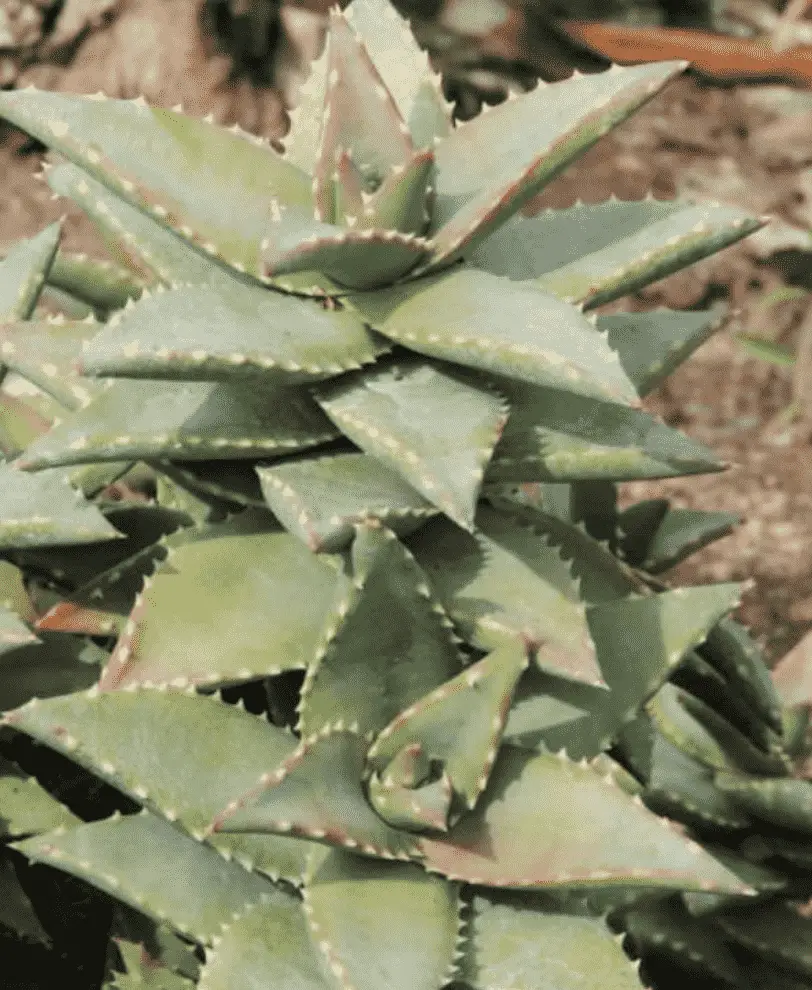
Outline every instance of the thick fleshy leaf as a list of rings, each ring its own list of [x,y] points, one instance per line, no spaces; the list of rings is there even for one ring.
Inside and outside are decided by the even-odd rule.
[[[100,325],[92,321],[64,321],[60,319],[45,321],[22,321],[0,325],[0,355],[8,367],[53,398],[65,409],[74,410],[88,403],[101,389],[101,383],[82,379],[75,373],[74,362],[84,346],[98,331]]]
[[[535,279],[545,290],[567,301],[595,307],[630,293],[723,248],[758,229],[765,222],[738,208],[713,204],[696,204],[680,201],[659,201],[652,199],[628,202],[615,199],[599,204],[578,204],[566,210],[549,210],[532,217],[517,218],[478,248],[470,262],[486,270],[518,280]]]
[[[568,481],[594,479],[625,480],[676,476],[718,470],[723,467],[709,448],[670,428],[644,412],[614,403],[603,402],[573,393],[512,382],[499,389],[508,397],[510,417],[487,471],[488,481]]]
[[[39,784],[36,779],[25,774],[12,764],[0,758],[0,837],[13,838],[49,831],[58,827],[81,823],[79,819]]]
[[[687,66],[685,62],[663,62],[629,68],[612,67],[608,72],[578,76],[550,86],[539,84],[534,91],[518,96],[458,127],[436,146],[437,174],[437,202],[433,226],[435,230],[433,265],[446,264],[479,244],[520,209],[575,158],[630,115]]]
[[[288,530],[301,539],[315,552],[337,552],[349,544],[355,532],[355,525],[376,518],[398,535],[407,535],[439,511],[396,473],[375,458],[362,453],[344,453],[333,456],[296,459],[256,469],[268,506]]]
[[[201,943],[209,943],[224,922],[274,889],[267,880],[222,857],[213,849],[187,836],[165,820],[145,812],[123,817],[117,814],[111,819],[54,831],[11,844],[14,848],[33,861],[46,864],[74,875],[159,921],[165,921],[181,933]]]
[[[61,233],[61,223],[51,225],[32,238],[15,244],[0,264],[0,320],[27,320],[33,313],[57,251]]]
[[[211,258],[198,252],[159,221],[113,193],[102,183],[71,163],[63,163],[47,171],[47,183],[54,192],[71,200],[90,218],[100,233],[111,256],[127,269],[137,273],[140,279],[149,284],[159,282],[166,285],[185,283],[215,284],[231,279],[226,271],[211,262]],[[123,299],[103,299],[94,301],[123,305],[132,292]],[[80,298],[87,299],[87,291],[80,291]],[[77,288],[75,282],[71,282],[69,288]],[[52,275],[48,280],[58,284]],[[84,281],[80,288],[85,289]]]
[[[588,611],[589,628],[597,651],[598,662],[609,691],[557,681],[531,671],[525,675],[517,693],[518,702],[509,719],[505,733],[519,745],[530,748],[564,749],[573,759],[590,758],[605,750],[631,716],[658,690],[691,649],[701,642],[720,617],[735,606],[738,599],[739,585],[732,584],[673,590],[652,596],[622,599],[591,607]]]
[[[120,267],[109,260],[91,258],[83,253],[58,251],[48,274],[47,293],[55,293],[61,308],[65,310],[66,319],[82,319],[94,313],[100,318],[109,311],[119,309],[130,300],[138,298],[146,287],[144,281],[133,273]],[[86,311],[71,315],[65,308],[66,301],[75,307],[90,307],[90,314]]]
[[[728,935],[740,943],[758,952],[762,957],[782,964],[807,977],[812,977],[812,920],[790,907],[779,903],[760,905],[757,910],[740,909],[715,916],[717,921]]]
[[[812,781],[796,779],[758,779],[727,773],[717,773],[714,779],[717,787],[735,803],[751,815],[780,827],[793,830],[797,834],[812,834]]]
[[[507,418],[504,400],[494,392],[470,384],[451,373],[422,362],[404,361],[344,379],[338,384],[321,388],[317,394],[318,403],[340,430],[367,453],[395,470],[425,498],[466,529],[472,529],[478,496],[486,466]]]
[[[717,827],[725,829],[740,829],[750,827],[751,819],[721,789],[715,786],[713,770],[692,758],[657,732],[653,738],[651,753],[651,769],[645,794],[645,803],[653,810],[689,825],[700,828]]]
[[[357,33],[399,110],[402,119],[412,124],[416,113],[421,121],[422,101],[425,97],[423,90],[426,82],[433,83],[437,112],[447,113],[447,126],[450,131],[451,121],[440,86],[440,77],[432,72],[427,54],[418,45],[409,24],[394,6],[384,0],[354,0],[343,15],[347,22]],[[428,136],[410,127],[415,147],[423,147],[432,143]]]
[[[26,470],[103,461],[138,460],[209,460],[243,458],[256,459],[304,450],[334,439],[339,434],[304,390],[267,386],[250,389],[239,383],[136,381],[111,381],[92,402],[78,410],[28,448],[17,463]]]
[[[782,731],[781,703],[776,687],[779,679],[776,667],[772,679],[760,648],[744,627],[730,618],[725,618],[710,633],[703,654],[730,682],[735,684],[737,692],[741,692],[744,700],[776,731]]]
[[[81,355],[81,369],[86,374],[141,378],[222,381],[252,379],[284,386],[330,377],[373,361],[387,343],[374,338],[353,312],[324,309],[317,303],[231,280],[229,284],[183,287],[142,298],[135,307],[112,319]]]
[[[489,891],[478,894],[472,899],[469,948],[464,970],[467,981],[477,990],[494,990],[498,987],[514,990],[640,990],[641,985],[635,967],[602,919],[583,914],[569,913],[554,902]]]
[[[267,832],[293,836],[337,846],[376,858],[410,860],[416,856],[415,837],[390,827],[367,804],[363,781],[368,741],[358,734],[337,724],[304,741],[279,767],[263,775],[254,788],[220,812],[211,825],[212,832]]]
[[[263,270],[266,275],[272,277],[303,272],[321,272],[337,283],[352,289],[367,290],[389,285],[409,273],[427,254],[429,242],[410,233],[404,234],[396,230],[357,230],[309,219],[296,211],[281,211],[271,219],[261,246]]]
[[[625,931],[630,935],[637,953],[641,954],[646,950],[665,954],[688,968],[704,970],[734,987],[746,985],[743,971],[729,947],[723,933],[717,928],[690,915],[677,898],[646,903],[639,908],[623,913],[622,924]]]
[[[301,693],[299,730],[309,737],[341,719],[358,727],[362,733],[381,731],[397,714],[458,673],[462,664],[447,615],[432,597],[421,569],[391,531],[375,525],[359,525],[345,572],[337,587],[336,599]],[[307,610],[313,608],[308,593]]]
[[[739,516],[726,512],[710,512],[669,507],[668,512],[651,536],[644,559],[637,565],[648,572],[656,574],[669,569],[708,544],[728,534],[740,520]]]
[[[198,985],[199,990],[238,990],[263,987],[290,990],[333,990],[334,984],[325,971],[309,933],[305,914],[300,902],[280,891],[271,899],[263,899],[228,919],[213,940],[214,948],[206,951],[206,961]]]
[[[301,542],[285,532],[269,530],[266,516],[244,513],[229,522],[204,529],[175,544],[137,600],[130,623],[118,643],[101,683],[103,690],[136,683],[234,683],[307,667],[315,656],[321,630],[333,598],[336,574],[322,559],[311,554]]]
[[[481,885],[509,888],[587,887],[599,881],[639,884],[643,886],[748,893],[749,889],[696,844],[590,768],[547,754],[532,754],[503,745],[484,795],[476,810],[461,820],[446,838],[421,838],[420,847],[426,867],[452,878]]]
[[[351,151],[354,162],[360,171],[367,191],[375,190],[391,167],[404,165],[412,152],[411,137],[394,100],[360,39],[340,11],[331,11],[328,30],[327,84],[320,154],[313,173],[317,180],[321,172],[330,177],[338,150],[345,148]]]
[[[660,62],[632,68],[611,67],[608,72],[573,77],[550,87],[540,83],[535,90],[512,99],[458,128],[437,145],[437,204],[434,221],[434,265],[446,263],[475,248],[516,213],[572,161],[641,106],[687,66],[685,62]],[[487,156],[480,153],[483,148],[489,148]]]
[[[121,538],[121,534],[107,521],[102,513],[73,489],[62,471],[49,471],[33,476],[25,473],[8,464],[1,464],[0,469],[0,549],[26,549],[35,547],[83,544]]]
[[[459,896],[456,885],[426,873],[416,865],[379,862],[342,850],[314,850],[304,893],[306,913],[313,941],[322,954],[324,963],[337,978],[341,986],[358,990],[433,990],[444,984],[452,972],[458,937]]]
[[[401,712],[379,734],[369,751],[368,764],[385,775],[387,765],[401,750],[412,744],[419,744],[422,752],[431,760],[441,762],[455,791],[472,809],[485,787],[498,750],[516,684],[528,662],[526,651],[519,643],[510,643],[497,649]]]
[[[618,313],[598,315],[597,328],[607,333],[610,347],[618,352],[622,366],[641,397],[645,397],[680,365],[718,329],[723,315],[718,310],[696,311],[676,311],[659,309],[638,313]]]
[[[229,801],[245,792],[268,766],[279,763],[297,747],[295,737],[238,708],[201,695],[142,688],[134,691],[88,692],[28,704],[6,715],[5,723],[60,752],[171,821],[176,821],[197,840],[202,838],[212,817]],[[211,835],[210,842],[223,853],[251,869],[298,883],[303,871],[308,844],[284,836],[223,834]],[[190,766],[188,753],[194,750],[194,765]]]
[[[311,201],[310,178],[261,140],[232,133],[215,124],[168,110],[148,106],[142,101],[111,100],[28,89],[0,93],[0,115],[89,173],[117,195],[151,214],[202,251],[257,276],[260,245],[268,219],[268,205],[272,196],[307,208]]]
[[[659,731],[675,746],[697,761],[716,770],[735,772],[741,770],[767,775],[785,775],[789,769],[787,758],[780,751],[769,754],[762,751],[730,723],[716,713],[707,705],[673,684],[665,684],[647,704],[647,710],[654,720]]]
[[[421,236],[425,233],[430,220],[433,197],[434,156],[432,149],[423,149],[415,152],[403,166],[395,166],[388,172],[380,186],[371,196],[361,195],[361,209],[353,216],[343,218],[348,225],[365,229],[375,228],[387,230],[392,229]]]
[[[410,349],[441,359],[534,384],[562,389],[625,404],[637,405],[637,394],[606,338],[577,309],[538,288],[534,283],[516,284],[505,278],[469,268],[363,296],[352,296],[352,305],[381,333]]]
[[[506,642],[521,642],[535,651],[538,665],[564,676],[593,683],[601,680],[586,614],[569,566],[549,542],[485,505],[478,512],[476,538],[443,520],[431,520],[409,540],[409,545],[465,639],[481,649],[490,650]]]

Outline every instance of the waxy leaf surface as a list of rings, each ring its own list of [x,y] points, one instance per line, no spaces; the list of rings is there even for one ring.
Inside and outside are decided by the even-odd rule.
[[[509,888],[580,887],[600,880],[687,890],[714,890],[745,894],[748,888],[697,845],[637,803],[615,784],[605,782],[595,771],[550,754],[531,754],[503,745],[478,809],[463,818],[446,838],[421,838],[420,847],[426,867],[457,879],[480,885]]]
[[[396,471],[429,501],[464,528],[472,529],[477,500],[486,466],[506,420],[507,413],[503,400],[495,393],[469,384],[452,374],[428,364],[406,361],[350,377],[331,387],[323,387],[317,397],[322,408],[339,429],[367,453]]]
[[[163,816],[178,823],[197,840],[202,838],[212,817],[231,800],[239,796],[253,784],[269,765],[279,763],[297,747],[295,737],[236,707],[199,695],[143,688],[135,691],[89,692],[27,704],[6,716],[7,724],[62,753]],[[225,834],[210,836],[210,843],[245,866],[298,883],[303,872],[307,844],[284,836]],[[194,766],[189,765],[188,754],[191,748],[195,754]]]
[[[307,667],[315,655],[320,633],[334,595],[336,572],[289,534],[268,529],[265,517],[242,514],[232,521],[205,530],[172,549],[141,595],[132,616],[132,625],[119,641],[101,683],[104,689],[135,683],[232,683]]]

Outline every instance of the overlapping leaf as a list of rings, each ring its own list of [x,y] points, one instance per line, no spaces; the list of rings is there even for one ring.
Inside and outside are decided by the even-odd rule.
[[[478,496],[487,464],[505,423],[507,411],[500,396],[484,388],[477,387],[446,371],[425,363],[404,361],[351,377],[318,392],[318,403],[339,429],[367,453],[395,470],[426,499],[467,529],[472,529]]]
[[[89,173],[117,195],[154,216],[203,252],[259,275],[259,245],[265,234],[270,199],[274,196],[305,207],[311,203],[310,178],[263,142],[229,132],[218,125],[166,109],[149,107],[142,101],[110,100],[30,89],[9,91],[0,94],[0,115]]]
[[[537,385],[557,388],[628,405],[637,405],[637,394],[609,343],[578,310],[537,287],[532,281],[518,284],[500,276],[467,268],[376,293],[352,297],[352,305],[381,333],[411,349],[430,356]]]
[[[315,655],[321,632],[334,595],[335,571],[291,535],[270,528],[263,514],[244,514],[229,522],[195,532],[173,547],[140,596],[128,626],[117,645],[101,683],[104,689],[136,683],[232,683],[307,667]],[[211,643],[227,643],[227,648],[213,654]]]
[[[86,692],[26,705],[7,715],[5,723],[64,754],[171,821],[175,821],[197,839],[202,838],[212,817],[229,802],[251,787],[266,768],[282,762],[297,746],[293,736],[235,707],[199,695],[143,688],[134,691]],[[283,836],[224,834],[211,836],[212,845],[243,864],[270,875],[298,882],[303,872],[307,844]],[[195,752],[194,768],[189,768],[188,757],[190,746]]]
[[[112,381],[92,400],[26,449],[18,463],[25,470],[102,461],[138,460],[207,460],[269,457],[304,450],[332,440],[339,435],[305,391],[271,386],[248,389],[239,383],[134,381]]]
[[[141,299],[138,305],[114,317],[82,354],[81,367],[84,373],[122,377],[243,382],[247,378],[281,387],[327,378],[370,362],[387,347],[367,331],[355,313],[321,308],[314,303],[232,280],[219,284],[187,285]]]
[[[358,527],[345,572],[337,588],[336,599],[302,691],[299,728],[307,737],[342,719],[366,733],[383,729],[396,715],[459,672],[461,662],[447,616],[433,598],[420,568],[391,532],[378,526],[367,525]]]
[[[398,535],[407,535],[439,511],[403,480],[401,476],[374,457],[361,453],[346,453],[330,456],[295,459],[256,469],[268,506],[289,531],[303,539],[311,550],[333,552],[345,548],[354,536],[356,524],[375,518]]]
[[[534,651],[540,666],[573,679],[594,682],[600,680],[594,645],[587,626],[586,613],[570,570],[555,548],[503,515],[483,506],[479,512],[477,537],[470,536],[442,519],[430,521],[408,543],[464,637],[481,649],[490,650],[506,642],[521,642]]]

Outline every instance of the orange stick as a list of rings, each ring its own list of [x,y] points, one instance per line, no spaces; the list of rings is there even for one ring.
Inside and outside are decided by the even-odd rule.
[[[689,60],[695,69],[711,77],[728,80],[783,78],[805,87],[812,87],[812,46],[801,45],[779,52],[773,48],[769,37],[741,38],[698,30],[654,27],[633,27],[611,23],[568,20],[559,24],[571,37],[615,62],[633,63],[677,59]]]

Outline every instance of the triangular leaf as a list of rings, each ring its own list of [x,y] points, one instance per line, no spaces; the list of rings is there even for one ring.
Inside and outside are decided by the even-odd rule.
[[[564,210],[548,210],[534,216],[514,219],[480,247],[469,260],[479,268],[517,280],[535,279],[545,290],[569,302],[595,307],[630,293],[727,246],[758,229],[764,222],[737,208],[710,204],[696,204],[680,201],[657,201],[652,198],[641,201],[610,201],[594,204],[581,203]]]
[[[596,327],[607,333],[610,347],[618,353],[623,367],[641,397],[645,397],[680,365],[717,330],[721,321],[719,310],[695,311],[671,311],[664,308],[640,313],[618,313],[598,315]]]
[[[253,275],[259,275],[259,247],[267,222],[269,201],[273,197],[307,208],[311,201],[310,178],[260,140],[236,135],[213,123],[135,101],[113,100],[28,89],[0,93],[0,115],[82,168],[122,198],[154,216],[195,247]]]
[[[27,704],[6,716],[5,723],[53,748],[163,816],[178,823],[194,837],[201,840],[214,813],[253,784],[268,765],[280,762],[296,748],[295,737],[236,707],[200,695],[143,688],[135,691],[89,692]],[[299,883],[308,845],[283,836],[218,834],[209,838],[216,848],[249,868]],[[195,753],[194,767],[189,765],[189,750]]]
[[[288,990],[332,990],[334,985],[322,966],[308,931],[306,917],[301,903],[279,891],[276,897],[247,906],[225,922],[221,930],[213,939],[214,949],[208,951],[198,986],[199,990],[233,990],[237,987],[270,987]]]
[[[453,374],[422,362],[403,361],[344,379],[334,386],[321,388],[317,395],[318,403],[340,430],[366,452],[396,471],[429,501],[464,528],[471,529],[484,471],[503,428],[507,414],[504,402],[498,394],[470,384]]]
[[[100,685],[106,689],[137,683],[234,683],[307,667],[314,657],[322,626],[334,595],[335,571],[288,533],[270,530],[265,517],[244,512],[232,521],[204,529],[175,545],[140,595],[124,635],[119,641]],[[225,648],[211,650],[217,642]]]
[[[321,272],[340,285],[353,289],[366,290],[388,285],[409,273],[427,254],[428,242],[416,235],[395,230],[354,230],[316,221],[295,213],[290,217],[283,211],[272,219],[262,244],[263,273],[271,277],[302,272]]]
[[[357,33],[397,106],[403,120],[409,121],[419,102],[424,80],[434,78],[427,54],[417,44],[408,20],[404,19],[394,6],[383,0],[354,0],[343,15],[347,22]],[[421,147],[428,143],[420,140],[413,132],[416,147]]]
[[[26,470],[103,461],[138,460],[209,460],[242,458],[255,459],[309,449],[336,438],[338,434],[306,392],[292,388],[263,387],[249,390],[239,383],[136,381],[111,381],[93,401],[71,415],[28,448],[17,463]]]
[[[35,476],[29,475],[10,465],[2,464],[0,468],[0,549],[26,549],[35,547],[83,544],[120,538],[121,534],[107,521],[98,508],[83,499],[80,493],[73,489],[62,471],[48,471]]]
[[[410,135],[395,102],[364,46],[361,38],[354,32],[341,12],[331,10],[327,45],[328,57],[328,74],[320,158],[316,166],[316,175],[325,165],[331,174],[337,151],[342,148],[349,149],[369,192],[378,186],[390,168],[404,165],[412,150]]]
[[[369,765],[384,773],[387,765],[406,745],[417,744],[428,759],[442,763],[454,789],[470,810],[486,786],[491,768],[495,760],[516,684],[528,661],[525,650],[517,642],[497,649],[401,712],[379,734],[369,752]]]
[[[363,990],[436,990],[451,975],[458,940],[459,914],[458,892],[455,885],[424,872],[416,865],[379,862],[342,850],[314,850],[304,893],[306,912],[313,940],[323,955],[324,962],[346,987]]]
[[[375,458],[362,453],[346,453],[331,456],[294,459],[275,465],[255,468],[268,506],[283,525],[316,552],[337,552],[347,546],[354,536],[356,524],[375,518],[398,535],[407,535],[439,511],[396,473]]]
[[[487,471],[488,481],[569,481],[593,479],[626,480],[665,477],[718,470],[723,467],[710,449],[671,429],[644,412],[614,403],[603,402],[573,393],[512,382],[500,387],[510,404],[510,418]]]
[[[51,225],[33,237],[15,244],[0,264],[0,320],[27,320],[33,313],[57,251],[61,233],[61,223]]]
[[[751,815],[780,827],[793,830],[797,834],[812,834],[812,781],[796,779],[758,779],[722,772],[714,776],[716,786],[735,803]]]
[[[534,283],[516,284],[505,278],[466,268],[434,278],[421,280],[378,293],[352,297],[352,303],[376,330],[406,347],[427,355],[533,384],[568,390],[629,405],[637,405],[637,394],[608,342],[577,309],[538,288]]]
[[[552,901],[528,901],[525,897],[490,891],[477,894],[472,900],[469,951],[465,966],[466,981],[479,990],[508,987],[512,990],[620,990],[640,990],[641,985],[634,966],[603,920],[584,914],[569,913]]]
[[[308,737],[340,719],[359,726],[361,733],[381,731],[398,713],[459,672],[460,658],[445,612],[433,600],[422,571],[391,531],[372,525],[359,525],[345,575],[338,586],[336,602],[327,623],[323,639],[302,691],[299,728]]]
[[[163,379],[239,381],[260,379],[273,385],[285,386],[327,378],[373,361],[387,343],[374,337],[353,312],[323,309],[318,303],[231,281],[220,285],[188,286],[142,298],[136,307],[112,318],[81,355],[81,370],[88,375]]]
[[[593,642],[587,626],[586,613],[569,566],[548,542],[494,510],[483,506],[478,513],[476,538],[442,520],[431,520],[408,543],[464,637],[480,649],[490,650],[506,642],[521,642],[534,651],[539,665],[564,676],[593,683],[600,680]]]
[[[226,271],[212,262],[210,257],[197,251],[160,222],[110,191],[104,184],[71,163],[62,163],[48,170],[46,177],[50,188],[59,195],[69,198],[89,217],[99,231],[111,256],[127,269],[137,273],[141,279],[149,284],[157,282],[167,285],[182,283],[215,284],[230,278]],[[103,299],[109,304],[115,301],[120,307],[132,293],[123,300]],[[65,288],[78,289],[75,276]],[[62,285],[66,280],[52,277],[54,284]],[[79,298],[88,299],[86,292],[80,291]],[[55,275],[59,276],[62,265],[58,265]],[[80,289],[85,289],[87,282],[83,281]]]
[[[636,110],[686,67],[686,62],[663,62],[629,68],[614,66],[607,72],[577,76],[548,87],[540,83],[534,91],[517,96],[458,128],[436,145],[437,167],[437,202],[433,226],[435,230],[433,265],[448,263],[479,244],[512,216],[568,164]]]
[[[420,845],[427,867],[452,878],[487,886],[528,888],[589,886],[597,881],[620,882],[655,887],[748,893],[748,888],[697,845],[613,785],[590,769],[549,754],[531,754],[503,745],[479,808],[461,820],[447,838],[421,838]]]
[[[410,860],[416,855],[414,836],[389,827],[367,804],[363,781],[368,741],[355,732],[336,725],[302,742],[299,748],[276,769],[264,774],[253,789],[225,808],[214,820],[211,827],[213,832],[267,832],[294,836],[341,847],[376,858]]]
[[[46,864],[74,875],[159,921],[166,921],[181,933],[201,943],[210,943],[224,922],[264,895],[273,894],[273,888],[268,881],[223,858],[213,849],[188,837],[165,820],[145,812],[81,825],[67,830],[61,829],[15,843],[10,846],[34,861]]]

